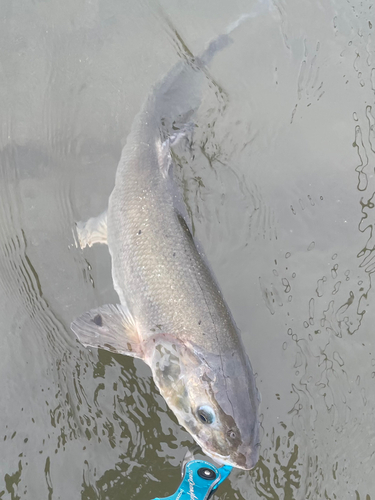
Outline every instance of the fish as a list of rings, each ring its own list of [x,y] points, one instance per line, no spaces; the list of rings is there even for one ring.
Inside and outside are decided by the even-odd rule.
[[[213,40],[199,57],[189,55],[173,67],[169,73],[154,86],[133,122],[117,168],[114,188],[109,198],[107,210],[99,216],[76,224],[81,248],[98,243],[107,244],[111,257],[113,282],[120,303],[104,305],[86,312],[72,321],[71,328],[83,346],[102,349],[141,359],[150,367],[156,386],[181,425],[189,432],[205,454],[220,463],[246,470],[254,468],[259,458],[259,397],[254,374],[239,331],[207,260],[201,245],[192,234],[191,222],[173,177],[173,164],[171,149],[193,129],[191,120],[200,103],[202,82],[208,77],[208,67],[214,55],[231,43],[230,33],[242,22],[242,18],[228,28],[227,32]],[[176,130],[176,122],[183,125]]]

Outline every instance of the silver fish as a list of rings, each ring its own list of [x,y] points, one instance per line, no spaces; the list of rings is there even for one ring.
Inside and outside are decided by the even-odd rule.
[[[200,85],[207,76],[207,66],[216,52],[230,43],[229,34],[239,23],[210,43],[201,56],[178,63],[152,91],[134,121],[118,166],[114,189],[109,199],[108,210],[100,216],[77,225],[81,246],[107,242],[112,260],[112,278],[121,303],[90,310],[73,321],[70,327],[84,346],[96,347],[139,358],[150,366],[156,385],[181,424],[187,429],[206,454],[221,463],[244,469],[254,468],[259,456],[258,394],[252,369],[238,330],[217,283],[206,262],[201,248],[192,235],[184,206],[173,182],[170,147],[187,133],[185,127],[176,133],[170,126],[174,120],[185,121],[200,104]]]

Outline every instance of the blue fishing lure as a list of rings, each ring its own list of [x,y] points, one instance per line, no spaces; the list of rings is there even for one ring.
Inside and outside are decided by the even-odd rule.
[[[208,500],[212,494],[218,487],[229,475],[232,469],[231,466],[225,465],[219,468],[214,467],[212,464],[202,460],[192,460],[186,464],[182,481],[176,492],[172,495],[161,499],[157,498],[152,500]]]

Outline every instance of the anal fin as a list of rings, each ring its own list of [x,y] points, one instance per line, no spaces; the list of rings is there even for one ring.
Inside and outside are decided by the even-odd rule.
[[[137,331],[135,322],[126,306],[109,304],[91,310],[76,318],[71,324],[71,328],[81,343],[86,347],[91,347],[104,349],[109,351],[140,358],[144,357],[141,341]]]

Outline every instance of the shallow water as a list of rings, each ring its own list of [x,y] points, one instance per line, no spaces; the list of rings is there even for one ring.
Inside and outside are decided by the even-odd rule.
[[[189,207],[194,227],[240,328],[254,368],[261,395],[262,442],[260,463],[252,472],[234,471],[214,499],[374,499],[375,435],[373,420],[375,409],[374,273],[375,113],[374,7],[372,1],[323,2],[275,0],[273,8],[246,22],[233,34],[234,43],[214,59],[197,119],[191,154],[178,149],[176,174]],[[201,1],[126,2],[115,0],[16,2],[1,1],[0,66],[1,151],[0,158],[0,498],[150,499],[174,493],[180,479],[180,463],[194,440],[178,424],[155,387],[148,368],[139,361],[106,352],[90,352],[78,344],[68,326],[74,316],[99,305],[117,301],[110,276],[110,259],[106,247],[77,250],[73,223],[104,211],[113,185],[118,159],[133,119],[152,85],[184,55],[183,42],[194,54],[241,15],[255,8],[256,3]]]

